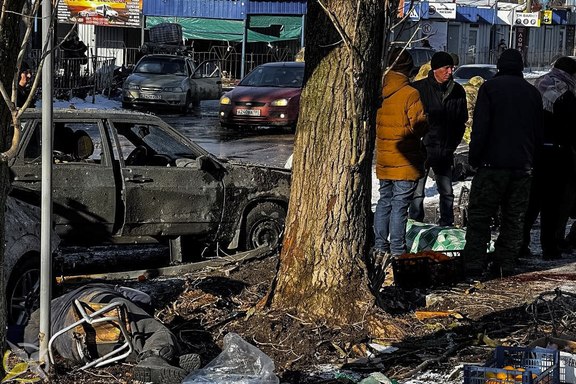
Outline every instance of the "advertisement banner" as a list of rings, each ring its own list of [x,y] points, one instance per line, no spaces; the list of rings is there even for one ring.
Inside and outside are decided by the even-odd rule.
[[[110,0],[106,1],[90,0],[60,0],[58,3],[58,23],[73,23],[77,22],[81,24],[120,26],[131,27],[140,27],[141,5],[142,0]]]
[[[452,20],[456,19],[456,3],[434,3],[429,5],[428,18],[433,19],[441,19]]]

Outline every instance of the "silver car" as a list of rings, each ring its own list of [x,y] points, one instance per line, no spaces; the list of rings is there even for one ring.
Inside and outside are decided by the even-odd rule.
[[[124,80],[122,104],[125,109],[135,106],[146,106],[169,107],[177,109],[185,113],[190,107],[199,105],[201,100],[218,100],[222,91],[220,72],[215,61],[208,61],[201,63],[197,68],[191,58],[182,56],[161,54],[152,54],[141,58],[130,75]]]

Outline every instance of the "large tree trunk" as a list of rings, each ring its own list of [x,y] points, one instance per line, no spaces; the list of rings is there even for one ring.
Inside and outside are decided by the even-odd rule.
[[[372,227],[370,211],[371,173],[374,142],[374,125],[377,102],[381,87],[381,49],[383,36],[384,2],[380,0],[327,0],[321,2],[309,0],[306,28],[306,80],[302,95],[295,145],[291,191],[286,232],[275,289],[271,300],[273,307],[293,310],[299,316],[313,320],[321,319],[332,325],[355,322],[375,300],[369,290],[365,262],[369,246],[367,239]]]
[[[7,12],[0,28],[0,71],[0,80],[5,86],[7,90],[10,90],[15,77],[17,55],[20,49],[20,26],[22,19],[21,15],[25,0],[3,0],[0,4],[6,4],[6,9],[13,12]],[[6,197],[9,189],[8,167],[6,163],[0,161],[0,298],[0,341],[1,351],[3,351],[5,345],[6,329],[6,312],[4,264],[4,218]],[[0,97],[0,153],[6,150],[10,147],[11,139],[11,132],[10,128],[11,118],[11,113],[6,105]],[[1,367],[0,371],[4,372]]]

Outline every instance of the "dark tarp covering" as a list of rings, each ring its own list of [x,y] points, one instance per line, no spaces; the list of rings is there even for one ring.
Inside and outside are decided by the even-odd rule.
[[[244,27],[243,21],[237,20],[226,20],[194,18],[154,17],[150,16],[146,18],[146,28],[165,22],[174,22],[178,23],[182,26],[183,34],[186,39],[207,40],[214,40],[234,42],[241,42],[243,37]],[[270,42],[299,39],[301,34],[302,24],[302,18],[299,16],[250,16],[250,27],[257,28],[261,31],[269,27],[280,26],[280,32],[279,36],[269,35],[249,30],[247,42]],[[270,28],[273,30],[278,28]]]

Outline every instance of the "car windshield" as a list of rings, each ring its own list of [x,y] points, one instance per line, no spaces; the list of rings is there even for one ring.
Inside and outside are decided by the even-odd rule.
[[[246,76],[239,84],[240,86],[263,87],[282,87],[301,88],[304,74],[304,67],[286,66],[262,66],[257,68]]]
[[[185,61],[181,58],[157,57],[143,57],[140,61],[134,70],[135,73],[165,74],[181,75],[185,75]]]
[[[459,67],[454,73],[454,78],[461,79],[469,79],[475,76],[479,76],[486,80],[492,78],[497,72],[497,68],[491,67]]]

